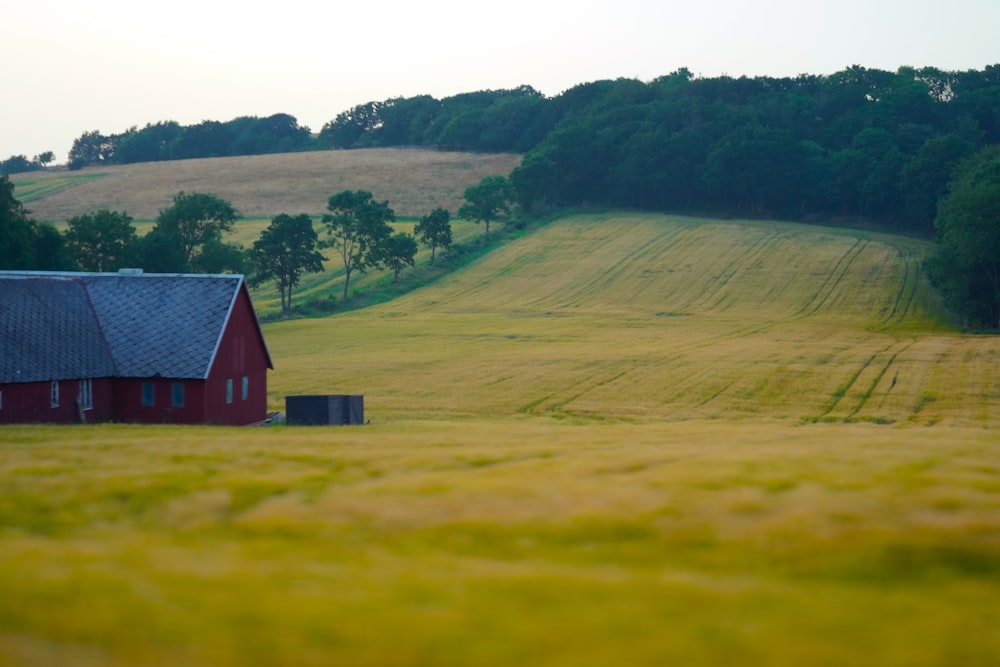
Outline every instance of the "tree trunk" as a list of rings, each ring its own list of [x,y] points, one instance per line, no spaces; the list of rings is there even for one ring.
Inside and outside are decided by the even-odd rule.
[[[350,269],[345,269],[345,278],[342,297],[342,301],[346,302],[348,297],[348,293],[350,276]]]

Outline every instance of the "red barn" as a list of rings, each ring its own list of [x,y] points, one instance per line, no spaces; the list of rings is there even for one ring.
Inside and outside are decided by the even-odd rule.
[[[266,419],[267,371],[273,367],[243,276],[150,274],[129,270],[118,273],[65,273],[0,271],[0,423],[119,421],[123,422],[249,424]]]

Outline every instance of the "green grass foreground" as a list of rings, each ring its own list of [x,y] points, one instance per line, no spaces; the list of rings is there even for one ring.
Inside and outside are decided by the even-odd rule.
[[[405,421],[363,427],[231,429],[127,426],[6,428],[0,453],[0,660],[3,664],[118,665],[608,665],[612,664],[901,665],[995,664],[1000,657],[1000,453],[994,433],[983,429],[701,422],[613,424],[524,418],[499,420]]]

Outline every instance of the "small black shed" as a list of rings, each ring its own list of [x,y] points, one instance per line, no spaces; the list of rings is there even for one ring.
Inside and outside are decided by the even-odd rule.
[[[286,425],[357,425],[364,424],[364,395],[298,395],[296,396],[286,396]]]

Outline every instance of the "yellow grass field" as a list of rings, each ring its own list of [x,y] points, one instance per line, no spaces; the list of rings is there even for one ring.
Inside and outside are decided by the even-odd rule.
[[[454,212],[462,202],[464,189],[488,175],[506,175],[520,162],[520,156],[511,154],[478,154],[410,149],[370,149],[347,151],[328,151],[158,162],[82,169],[78,172],[54,171],[45,173],[31,172],[12,176],[16,197],[26,205],[34,218],[58,223],[78,215],[102,209],[124,211],[137,220],[151,220],[172,203],[172,198],[178,191],[211,193],[230,201],[241,214],[249,218],[270,218],[280,213],[318,215],[324,213],[329,196],[346,189],[369,189],[378,200],[388,200],[398,216],[419,217],[440,206]]]
[[[369,426],[235,428],[120,425],[0,428],[0,664],[7,665],[742,665],[992,665],[1000,660],[1000,338],[961,335],[948,325],[919,267],[927,245],[889,235],[788,224],[607,213],[558,219],[442,279],[386,304],[329,317],[264,325],[276,368],[270,378],[270,405],[280,410],[288,393],[362,393]]]

